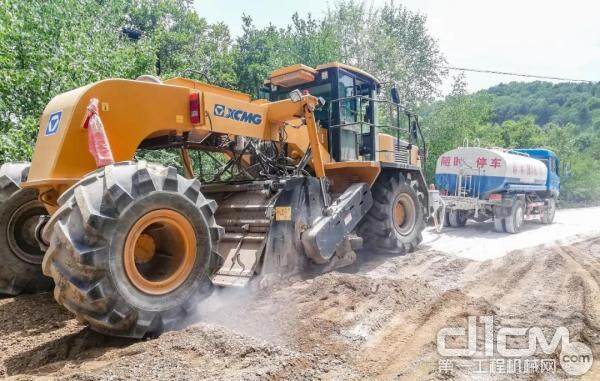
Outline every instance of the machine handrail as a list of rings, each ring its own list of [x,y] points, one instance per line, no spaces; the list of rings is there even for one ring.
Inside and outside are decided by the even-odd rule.
[[[385,99],[378,99],[367,96],[359,95],[333,99],[328,101],[329,105],[328,109],[329,113],[329,123],[328,128],[333,129],[337,129],[348,126],[361,125],[361,134],[362,132],[362,126],[381,128],[385,128],[391,130],[396,131],[396,136],[398,140],[405,140],[400,138],[400,133],[408,134],[407,142],[412,143],[411,128],[410,123],[413,118],[417,118],[416,114],[412,113],[405,107],[401,105]],[[380,124],[372,123],[374,122],[363,121],[364,115],[362,108],[359,107],[358,110],[354,111],[357,118],[356,122],[335,124],[331,123],[333,118],[332,113],[333,111],[331,105],[338,104],[338,105],[347,100],[358,100],[361,102],[372,102],[375,104],[382,104],[387,106],[392,113],[395,108],[396,114],[396,121],[395,125],[390,123]],[[409,121],[407,127],[400,127],[400,116],[402,114],[408,117]],[[424,145],[424,139],[418,122],[416,133],[418,138]]]

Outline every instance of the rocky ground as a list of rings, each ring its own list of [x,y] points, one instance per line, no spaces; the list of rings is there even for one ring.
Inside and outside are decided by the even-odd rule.
[[[0,300],[0,376],[14,379],[53,378],[84,380],[109,379],[209,379],[217,380],[372,379],[392,380],[467,379],[565,379],[569,376],[558,367],[557,371],[533,374],[478,374],[474,369],[474,358],[468,357],[452,361],[452,369],[442,369],[436,343],[437,332],[443,327],[454,326],[466,327],[468,316],[494,316],[496,325],[515,327],[539,326],[547,332],[561,326],[568,328],[571,341],[579,341],[590,347],[596,358],[600,358],[600,238],[589,237],[577,243],[548,245],[514,251],[494,259],[478,261],[428,248],[400,257],[364,255],[365,260],[347,269],[293,282],[255,293],[225,290],[215,294],[199,307],[198,321],[183,330],[164,334],[158,338],[138,341],[104,337],[83,327],[54,302],[50,294],[22,296]],[[592,380],[600,379],[600,365],[596,365],[582,377]],[[448,344],[459,348],[466,344],[459,338]]]

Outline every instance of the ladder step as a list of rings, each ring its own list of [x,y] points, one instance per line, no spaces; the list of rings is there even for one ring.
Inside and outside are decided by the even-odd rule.
[[[256,233],[260,234],[264,233],[268,233],[269,229],[269,227],[253,226],[247,227],[249,228],[244,230],[242,226],[227,226],[226,228],[226,232],[241,233]]]
[[[252,227],[266,227],[270,226],[270,219],[235,219],[219,218],[217,217],[216,221],[218,225],[225,227],[234,226],[239,226],[248,225]]]
[[[256,234],[249,234],[245,235],[240,233],[226,233],[221,237],[221,241],[240,241],[243,237],[244,242],[262,242],[266,237],[266,235]]]
[[[227,211],[241,211],[250,212],[263,211],[267,209],[267,205],[255,204],[246,205],[242,204],[225,204],[223,205],[218,207],[218,208],[220,212]]]
[[[217,286],[226,287],[235,287],[242,288],[246,286],[249,282],[251,278],[250,276],[246,276],[225,274],[220,274],[216,273],[212,279],[212,283]]]

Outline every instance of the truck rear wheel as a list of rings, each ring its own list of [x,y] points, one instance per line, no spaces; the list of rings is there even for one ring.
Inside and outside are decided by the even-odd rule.
[[[201,195],[199,180],[188,180],[178,175],[176,169],[155,164],[126,162],[108,166],[87,176],[67,191],[59,200],[61,207],[52,217],[45,233],[50,239],[50,246],[44,260],[44,272],[56,281],[55,299],[78,316],[78,320],[87,322],[95,331],[117,336],[138,337],[155,334],[171,329],[193,311],[199,299],[207,296],[211,288],[209,276],[212,269],[213,251],[222,231],[216,224],[214,216],[217,204]]]
[[[498,232],[502,233],[506,232],[505,225],[505,220],[504,218],[494,217],[494,228],[496,232]]]
[[[520,200],[515,200],[512,207],[510,215],[504,220],[505,230],[509,233],[514,234],[519,232],[524,222],[524,203]]]
[[[448,217],[449,225],[452,227],[456,228],[463,227],[465,226],[468,219],[467,214],[465,211],[459,210],[452,210],[448,212]]]
[[[546,206],[541,216],[541,222],[544,224],[552,224],[554,220],[556,209],[556,201],[554,198],[550,198],[546,200]]]
[[[36,227],[40,216],[47,215],[47,211],[39,201],[37,191],[33,189],[21,189],[20,184],[27,179],[30,163],[6,163],[0,169],[0,293],[4,294],[15,295],[25,292],[39,292],[46,291],[52,288],[52,280],[42,275],[41,266],[44,253],[37,242],[36,235]]]
[[[411,181],[399,173],[395,176],[381,176],[372,187],[373,205],[361,222],[358,229],[359,234],[363,239],[365,247],[374,250],[396,254],[410,252],[414,250],[422,240],[422,232],[425,226],[423,215],[422,198],[418,196],[420,191],[416,180]]]

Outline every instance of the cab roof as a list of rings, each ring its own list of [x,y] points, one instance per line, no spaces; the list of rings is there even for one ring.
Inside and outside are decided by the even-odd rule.
[[[556,157],[556,154],[552,151],[547,149],[541,148],[517,148],[519,149],[514,149],[511,151],[522,152],[520,153],[525,153],[533,157],[544,158]]]
[[[350,65],[345,64],[337,62],[329,62],[331,63],[322,64],[317,66],[316,69],[318,71],[330,68],[341,68],[348,71],[353,72],[368,78],[374,82],[379,85],[380,81],[377,78],[363,70]]]
[[[269,83],[271,78],[278,77],[287,74],[302,70],[309,73],[313,74],[317,74],[317,72],[325,70],[331,68],[341,68],[347,71],[355,73],[365,77],[379,85],[380,81],[375,77],[367,72],[353,66],[337,62],[330,62],[323,64],[319,65],[315,68],[310,67],[302,64],[298,64],[285,67],[277,69],[270,74],[269,80],[265,81],[266,84]]]

